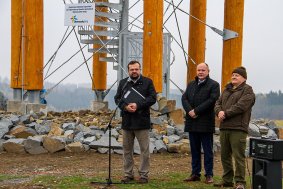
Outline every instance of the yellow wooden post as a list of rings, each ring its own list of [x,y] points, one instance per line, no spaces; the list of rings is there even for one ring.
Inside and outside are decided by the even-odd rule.
[[[144,23],[143,46],[143,70],[142,72],[144,76],[150,77],[153,81],[157,92],[160,93],[162,92],[162,70],[163,64],[162,66],[163,60],[163,0],[144,0]]]
[[[198,21],[190,16],[189,31],[189,42],[188,53],[190,57],[194,60],[196,64],[193,63],[189,57],[188,62],[187,82],[188,82],[194,79],[196,75],[196,70],[197,64],[204,62],[205,62],[205,31],[206,29],[204,24]],[[190,14],[204,22],[206,22],[206,0],[191,0],[190,3]]]
[[[23,87],[22,86],[22,50],[21,46],[22,30],[22,1],[16,0],[12,0],[11,3],[11,80],[10,87],[15,89]]]
[[[231,73],[235,67],[241,66],[242,64],[242,50],[243,32],[243,28],[244,6],[244,0],[227,0],[225,1],[224,14],[224,28],[227,29],[234,31],[238,33],[238,37],[224,41],[223,46],[222,72],[222,90],[223,90],[225,86],[231,79]]]
[[[29,90],[41,90],[43,87],[43,45],[44,47],[43,40],[43,0],[26,0],[23,6],[24,20],[24,59],[24,89]]]
[[[96,52],[98,53],[94,53],[93,58],[93,82],[92,89],[95,90],[99,90],[103,91],[106,90],[107,84],[107,79],[106,75],[107,71],[107,62],[103,61],[99,61],[99,57],[105,57],[108,55],[105,53],[100,53]],[[107,22],[107,18],[105,17],[100,17],[96,16],[95,18],[95,22]],[[105,27],[94,26],[94,30],[97,31],[103,31],[101,30],[107,31],[107,28]],[[108,12],[108,8],[104,7],[96,7],[97,10],[101,12]],[[94,44],[92,48],[97,49],[101,48],[101,45],[97,44]],[[105,36],[100,36],[100,40],[104,40],[108,38]],[[103,0],[98,0],[95,2],[107,2],[108,0],[107,1]],[[94,36],[94,39],[98,39],[98,37]]]

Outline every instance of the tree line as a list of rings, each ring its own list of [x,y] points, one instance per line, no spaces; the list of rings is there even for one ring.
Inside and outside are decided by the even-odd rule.
[[[278,92],[270,91],[269,93],[265,94],[261,93],[256,95],[256,102],[253,108],[253,113],[252,111],[253,116],[257,118],[261,118],[278,119],[283,120],[283,94],[280,89]]]

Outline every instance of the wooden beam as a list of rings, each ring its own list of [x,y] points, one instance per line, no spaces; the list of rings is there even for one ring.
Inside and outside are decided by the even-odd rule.
[[[156,91],[161,94],[162,90],[162,83],[163,75],[162,77],[163,57],[163,0],[144,0],[144,23],[143,46],[143,67],[142,74],[152,79],[154,83]]]
[[[224,89],[228,82],[230,82],[231,78],[231,74],[234,68],[242,65],[242,54],[243,32],[243,28],[244,6],[244,0],[227,0],[225,1],[224,12],[224,28],[227,29],[234,31],[238,33],[238,37],[225,41],[224,40],[223,47],[222,70],[222,90]]]
[[[103,61],[99,61],[99,57],[106,57],[107,55],[107,53],[100,53],[96,52],[98,53],[94,53],[93,58],[93,80],[92,89],[95,90],[99,90],[103,91],[106,90],[107,86],[107,62]],[[106,22],[108,21],[106,17],[102,17],[96,16],[95,18],[95,22]],[[108,8],[104,7],[96,7],[97,10],[101,12],[108,12]],[[108,29],[104,27],[94,26],[94,30],[97,31],[107,30]],[[100,46],[102,45],[97,44],[93,45],[94,50],[95,49],[98,49],[102,47]],[[100,40],[104,40],[108,38],[105,36],[100,36]],[[107,1],[103,0],[96,0],[96,2],[107,2],[108,0]],[[93,35],[94,39],[98,39],[98,37],[94,36]]]
[[[196,64],[193,63],[189,57],[188,62],[188,64],[187,81],[188,82],[194,79],[196,75],[196,70],[197,64],[204,62],[205,62],[205,41],[206,43],[205,36],[206,27],[205,25],[194,18],[190,16],[189,21],[189,42],[188,53],[190,57],[194,60]],[[207,4],[206,0],[191,0],[190,3],[190,14],[204,22],[206,22],[206,8]]]
[[[15,89],[17,88],[21,88],[22,86],[22,50],[21,46],[22,32],[22,1],[16,0],[12,0],[11,3],[11,78],[10,87]]]
[[[43,49],[44,45],[43,40],[43,0],[26,0],[23,7],[24,19],[24,76],[24,89],[29,90],[41,90],[43,87]]]

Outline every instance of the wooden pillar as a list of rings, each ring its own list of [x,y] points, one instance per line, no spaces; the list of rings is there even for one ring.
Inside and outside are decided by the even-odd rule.
[[[22,1],[16,0],[11,0],[11,78],[10,87],[15,89],[23,87],[22,86],[22,50],[21,46],[22,32]]]
[[[163,57],[163,0],[144,0],[144,23],[143,46],[143,67],[142,74],[152,79],[154,83],[156,91],[161,94],[162,90],[162,83],[163,75],[162,77]]]
[[[244,0],[225,0],[224,13],[224,28],[230,30],[234,31],[238,33],[238,37],[224,41],[223,46],[222,70],[222,90],[223,90],[225,86],[231,79],[231,74],[234,68],[242,65],[242,50],[243,32],[243,28],[244,6]]]
[[[23,31],[24,36],[23,40],[24,44],[23,49],[24,47],[24,58],[23,56],[24,64],[24,90],[41,90],[43,87],[43,46],[44,48],[43,39],[43,0],[25,0],[23,5],[24,21],[24,33]]]
[[[107,62],[103,61],[99,61],[99,57],[106,57],[108,53],[104,53],[98,52],[93,54],[93,80],[92,89],[94,90],[98,90],[102,91],[106,90],[107,86],[107,79],[106,75],[107,71]],[[95,22],[107,22],[107,18],[105,17],[100,17],[96,16],[95,18]],[[105,27],[94,26],[94,30],[97,31],[103,31],[101,30],[107,31],[107,28]],[[108,12],[108,8],[104,7],[96,7],[96,10],[102,12]],[[103,45],[95,44],[93,46],[94,49],[99,49]],[[104,40],[108,38],[105,36],[100,36],[100,40]],[[96,0],[96,2],[106,2],[109,0]],[[95,35],[94,38],[94,39],[98,39]]]
[[[189,21],[189,42],[188,53],[190,57],[194,60],[196,64],[194,64],[188,57],[188,63],[187,82],[188,82],[194,79],[196,75],[196,70],[197,64],[204,62],[205,62],[205,36],[206,26],[202,23],[190,16]],[[207,5],[206,0],[191,0],[190,3],[190,14],[204,22],[206,22],[206,7]]]

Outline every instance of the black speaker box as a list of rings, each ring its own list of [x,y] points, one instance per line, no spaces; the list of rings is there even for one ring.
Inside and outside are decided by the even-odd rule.
[[[250,156],[253,157],[262,159],[277,160],[283,160],[283,140],[278,139],[276,140],[265,138],[250,138]]]
[[[252,185],[253,185],[252,189],[282,189],[282,168],[281,161],[271,161],[263,159],[253,159],[253,163],[252,180]]]

